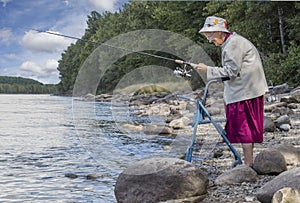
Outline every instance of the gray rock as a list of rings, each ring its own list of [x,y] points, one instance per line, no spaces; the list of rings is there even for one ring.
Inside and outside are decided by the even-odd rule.
[[[300,202],[300,191],[294,188],[287,187],[279,190],[274,194],[272,199],[272,203],[295,203]]]
[[[215,115],[219,115],[221,113],[221,109],[217,107],[211,106],[212,107],[207,107],[206,109],[210,114],[210,115],[214,116]]]
[[[288,144],[282,144],[284,145],[280,145],[277,147],[276,148],[284,157],[287,165],[297,165],[300,161],[300,149],[293,146],[294,145]]]
[[[291,124],[290,117],[288,115],[285,115],[281,116],[274,121],[275,125],[278,127],[279,127],[283,124]]]
[[[84,101],[95,101],[95,95],[88,93],[90,94],[85,95],[84,97]]]
[[[72,173],[68,173],[64,175],[66,176],[64,177],[67,177],[71,179],[79,178],[78,177],[78,175]]]
[[[128,131],[131,132],[141,132],[143,130],[143,126],[141,125],[139,125],[125,124],[121,126],[123,131],[128,132]]]
[[[188,111],[193,113],[195,111],[195,107],[196,108],[194,103],[188,102],[186,106],[186,110],[188,110]]]
[[[291,125],[289,124],[283,124],[279,126],[279,128],[280,130],[288,132],[291,128]]]
[[[284,107],[280,107],[278,108],[277,108],[273,110],[272,109],[272,113],[282,115],[288,115],[293,114],[293,112],[290,108]]]
[[[111,101],[113,96],[109,94],[103,94],[95,96],[95,100],[98,102],[107,102]]]
[[[280,102],[293,103],[297,103],[298,102],[296,98],[290,95],[289,95],[282,97],[280,100]]]
[[[206,193],[205,195],[198,196],[189,198],[179,199],[173,200],[169,200],[161,202],[158,203],[198,203],[200,202],[207,197]]]
[[[251,202],[255,201],[255,196],[246,196],[245,199],[246,202]]]
[[[257,198],[260,202],[265,203],[270,203],[272,200],[273,195],[279,190],[283,188],[288,187],[294,188],[298,190],[300,190],[300,167],[299,167],[286,171],[282,173],[261,187],[257,193]]]
[[[175,115],[170,115],[166,117],[165,118],[165,122],[168,123],[172,122],[174,120],[179,119],[183,116],[180,114],[173,114]]]
[[[167,126],[155,125],[147,125],[143,127],[143,131],[145,134],[152,135],[158,135],[156,134],[163,135],[171,135],[173,133],[173,129]]]
[[[264,120],[264,132],[274,132],[276,129],[275,123],[273,121],[270,117],[265,117]]]
[[[257,179],[257,174],[252,168],[247,166],[248,165],[239,165],[234,168],[230,170],[225,172],[216,178],[215,183],[217,185],[224,185],[240,183],[245,182],[255,182]]]
[[[287,168],[284,156],[277,150],[275,149],[268,149],[263,151],[262,151],[256,156],[254,160],[253,169],[259,174],[278,174],[282,172],[287,170]]]
[[[188,125],[188,124],[190,121],[190,119],[186,117],[183,117],[178,119],[172,120],[169,124],[169,126],[173,128],[174,129],[181,129]]]
[[[289,105],[288,103],[288,108],[291,109],[296,109],[300,107],[300,105],[295,103],[290,103]]]
[[[287,92],[289,89],[289,87],[287,83],[285,83],[275,86],[273,86],[269,87],[270,90],[272,94],[276,95],[277,94],[281,94]]]
[[[159,134],[160,135],[172,135],[173,131],[173,129],[167,126],[163,127],[165,128],[162,128]]]
[[[198,168],[196,168],[189,162],[180,159],[172,158],[150,158],[138,162],[129,167],[119,175],[115,188],[115,195],[118,202],[119,203],[148,202],[155,202],[188,198],[195,197],[203,195],[207,193],[208,181],[207,175]]]
[[[280,107],[287,106],[287,103],[285,102],[281,102],[272,104],[268,105],[265,105],[264,110],[266,112],[271,112],[275,109]]]
[[[87,180],[94,180],[100,178],[101,176],[97,174],[88,174],[86,177]]]
[[[294,98],[292,99],[295,99],[299,104],[300,102],[300,89],[296,89],[292,91],[290,95],[292,95],[290,96]]]

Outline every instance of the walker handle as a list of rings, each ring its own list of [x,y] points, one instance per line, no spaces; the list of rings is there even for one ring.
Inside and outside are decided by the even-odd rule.
[[[221,77],[221,81],[223,82],[231,79],[229,78],[231,77]]]

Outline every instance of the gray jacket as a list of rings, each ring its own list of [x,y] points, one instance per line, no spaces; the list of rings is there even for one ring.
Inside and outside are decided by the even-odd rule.
[[[253,44],[248,40],[241,36],[235,33],[233,33],[224,43],[222,46],[222,67],[214,67],[208,66],[207,71],[207,78],[209,79],[221,77],[228,77],[231,79],[224,82],[224,100],[226,104],[237,102],[254,98],[264,95],[268,90],[267,84],[260,56],[257,50]]]

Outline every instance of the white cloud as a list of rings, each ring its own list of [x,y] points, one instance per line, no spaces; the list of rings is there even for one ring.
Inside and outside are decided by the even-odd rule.
[[[32,73],[42,74],[43,72],[41,67],[34,62],[30,61],[27,61],[21,64],[23,65],[20,66],[20,70],[21,70]]]
[[[27,61],[23,63],[20,67],[20,71],[17,75],[22,77],[31,78],[35,80],[39,81],[45,84],[57,84],[59,81],[58,77],[59,73],[57,69],[58,63],[55,59],[50,59],[42,63],[37,64],[36,62],[32,61]]]
[[[43,78],[48,77],[51,75],[58,75],[57,66],[58,68],[58,63],[56,60],[52,59],[48,59],[43,65],[36,64],[35,62],[31,61],[27,61],[21,64],[20,69],[21,70],[36,76],[38,77],[36,78]]]
[[[0,46],[5,52],[1,55],[0,60],[1,65],[8,70],[7,75],[18,75],[24,77],[29,77],[47,83],[55,83],[59,82],[58,61],[61,57],[61,53],[75,40],[39,32],[32,30],[20,36],[20,29],[16,30],[4,29],[4,26],[0,28]],[[13,10],[2,17],[7,17],[0,20],[10,25],[10,22],[14,22],[14,25],[21,27],[25,25],[29,27],[46,30],[54,30],[55,32],[80,38],[84,33],[87,27],[86,20],[91,11],[95,10],[100,13],[104,11],[116,11],[121,4],[127,0],[76,0],[78,1],[65,0],[53,1],[50,5],[48,0],[31,1],[19,3],[18,1],[10,0],[0,0],[0,5]],[[18,8],[13,6],[15,2],[18,2]],[[35,18],[38,14],[39,18]],[[46,10],[43,9],[47,6]]]
[[[18,56],[15,54],[5,54],[4,57],[8,59],[18,59]]]
[[[65,3],[69,8],[72,8],[70,13],[69,11],[66,15],[58,21],[57,20],[56,24],[51,27],[52,30],[58,31],[62,33],[80,38],[84,33],[87,26],[86,22],[87,20],[87,16],[91,14],[91,11],[95,10],[99,12],[100,13],[104,11],[114,11],[117,9],[116,6],[118,1],[116,0],[90,0],[88,1],[84,0],[76,1],[76,4],[75,2],[66,0]]]
[[[115,0],[89,0],[89,1],[95,9],[99,10],[103,10],[110,11],[114,10],[114,6],[117,1]]]
[[[58,65],[58,64],[57,60],[51,59],[50,59],[46,61],[44,71],[45,72],[52,75],[56,75],[58,71],[57,69]]]
[[[51,53],[52,52],[56,52],[64,50],[72,41],[71,39],[66,38],[45,33],[43,33],[31,30],[24,35],[21,41],[21,45],[28,49],[32,51],[43,52],[47,52]],[[58,32],[54,32],[52,33],[56,33]]]
[[[3,2],[3,7],[6,7],[7,3],[13,1],[11,0],[1,0],[2,4]]]
[[[9,45],[13,37],[13,34],[11,30],[6,28],[2,28],[4,29],[0,29],[0,43],[5,45]]]
[[[87,15],[80,13],[71,13],[61,20],[57,22],[56,23],[56,24],[51,27],[51,30],[55,30],[66,35],[68,35],[80,38],[84,34],[85,30],[87,27],[86,21],[87,19]]]

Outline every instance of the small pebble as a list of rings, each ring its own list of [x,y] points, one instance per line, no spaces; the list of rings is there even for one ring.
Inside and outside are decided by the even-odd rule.
[[[100,177],[100,175],[96,174],[88,174],[86,177],[86,179],[91,180],[96,179]]]
[[[255,199],[255,197],[253,196],[246,196],[245,199],[246,202],[253,202]]]
[[[65,173],[65,177],[67,177],[73,179],[77,178],[79,177],[75,174],[71,173],[67,173],[66,175]]]

